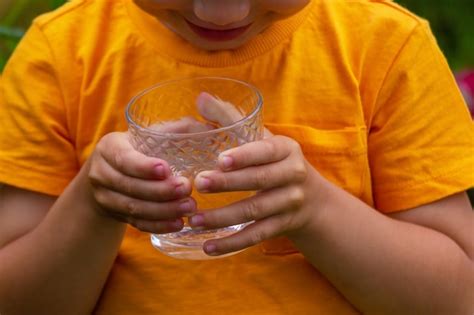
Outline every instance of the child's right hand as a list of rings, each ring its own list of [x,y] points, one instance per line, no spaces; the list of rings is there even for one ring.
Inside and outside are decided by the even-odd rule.
[[[183,227],[182,217],[192,215],[196,210],[196,203],[190,196],[192,188],[189,180],[183,177],[173,177],[168,164],[164,161],[157,158],[145,156],[134,149],[129,142],[128,133],[114,132],[103,137],[99,142],[89,161],[89,169],[88,176],[96,209],[101,214],[132,225],[142,231],[159,234],[180,231]]]

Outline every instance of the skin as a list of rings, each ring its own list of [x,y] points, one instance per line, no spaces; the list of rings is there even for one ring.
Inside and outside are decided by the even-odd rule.
[[[233,49],[241,46],[263,31],[276,21],[292,15],[298,12],[308,4],[310,0],[294,0],[290,1],[284,0],[228,0],[224,1],[218,0],[199,0],[195,1],[187,0],[135,0],[135,3],[144,10],[157,17],[163,24],[195,46],[207,50],[212,50]],[[205,28],[217,30],[226,30],[241,27],[250,24],[252,24],[246,32],[237,38],[233,40],[222,42],[210,41],[199,36],[194,33],[187,24],[186,20]]]
[[[130,224],[145,232],[162,233],[181,230],[183,216],[189,216],[193,226],[208,228],[220,227],[255,220],[247,229],[226,238],[206,242],[204,249],[210,255],[219,255],[249,247],[269,238],[282,235],[289,237],[308,260],[321,272],[359,309],[367,314],[438,314],[469,315],[473,313],[474,247],[472,236],[474,216],[464,192],[431,203],[388,216],[382,214],[326,180],[306,160],[298,143],[292,139],[268,133],[264,140],[232,149],[219,156],[219,170],[203,172],[197,176],[194,186],[202,192],[241,190],[259,190],[257,195],[226,207],[205,213],[196,213],[196,205],[190,197],[191,183],[185,178],[172,177],[167,161],[143,156],[129,145],[127,133],[116,132],[104,136],[76,177],[58,198],[7,186],[0,187],[0,314],[90,314],[99,297],[121,242],[126,224]],[[156,13],[159,19],[162,14],[208,16],[206,23],[226,25],[240,21],[222,21],[228,14],[217,14],[225,7],[215,1],[204,1],[207,6],[198,10],[197,1],[140,1],[140,5]],[[299,1],[248,1],[249,13],[235,16],[256,18],[255,25],[262,25],[282,7],[293,8],[293,13],[302,8]],[[212,121],[227,124],[236,114],[231,105],[214,100],[207,95],[201,95],[196,102],[202,115]],[[224,2],[235,9],[237,1]],[[197,128],[194,121],[189,128]],[[173,124],[172,128],[184,128]]]

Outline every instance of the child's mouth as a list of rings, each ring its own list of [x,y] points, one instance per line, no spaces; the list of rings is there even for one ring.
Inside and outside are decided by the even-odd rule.
[[[192,23],[187,20],[186,21],[191,29],[195,33],[199,36],[205,39],[212,41],[229,41],[234,39],[242,35],[252,24],[252,23],[245,26],[231,29],[224,30],[220,30],[205,28]]]

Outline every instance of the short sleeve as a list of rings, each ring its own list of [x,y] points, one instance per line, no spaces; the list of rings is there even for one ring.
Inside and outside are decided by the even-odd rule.
[[[66,119],[66,111],[57,72],[54,65],[54,58],[46,38],[39,27],[34,23],[16,49],[6,66],[1,80],[0,107],[0,182],[21,188],[53,195],[59,195],[79,170],[72,138],[70,138]]]
[[[474,185],[474,134],[473,123],[447,63],[436,43],[427,23],[421,22],[413,31],[396,56],[386,76],[378,95],[368,137],[369,158],[373,185],[373,195],[376,208],[383,212],[399,211],[419,206],[468,189]]]

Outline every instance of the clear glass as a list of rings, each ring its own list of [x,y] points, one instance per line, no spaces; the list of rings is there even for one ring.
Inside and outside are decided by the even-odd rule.
[[[187,177],[192,181],[200,171],[216,169],[218,155],[222,152],[234,147],[263,138],[262,108],[263,100],[259,91],[250,84],[233,79],[217,77],[199,77],[182,79],[161,83],[144,91],[132,99],[127,108],[126,114],[130,135],[130,140],[135,149],[146,155],[166,160],[170,165],[174,175]],[[248,223],[212,230],[197,231],[190,228],[185,221],[185,227],[180,232],[164,234],[151,234],[152,245],[165,254],[176,258],[201,260],[216,258],[207,255],[202,251],[203,244],[206,240],[228,236],[244,228]],[[193,189],[193,197],[197,203],[199,211],[221,207],[250,196],[253,192],[236,192],[212,194],[200,194]],[[217,121],[210,121],[208,116],[202,114],[202,108],[198,104],[203,92],[217,100],[222,112],[222,104],[227,107],[226,115]],[[213,102],[207,102],[206,109],[212,111]]]

